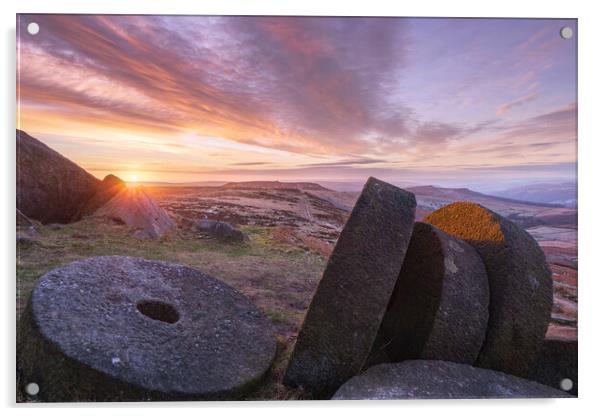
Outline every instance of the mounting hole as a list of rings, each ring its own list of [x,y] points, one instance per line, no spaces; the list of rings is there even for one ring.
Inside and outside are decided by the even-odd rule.
[[[30,383],[26,385],[25,390],[26,393],[31,396],[34,396],[38,394],[40,389],[38,384],[36,383]]]
[[[27,25],[27,31],[30,35],[34,35],[38,34],[40,29],[39,24],[35,23],[37,22],[32,22]]]
[[[573,37],[573,31],[571,27],[567,26],[563,27],[562,27],[560,31],[560,36],[564,39],[569,39]]]
[[[171,305],[167,303],[159,301],[151,300],[147,300],[138,302],[136,306],[139,312],[144,315],[151,319],[168,323],[172,324],[177,322],[180,318],[179,314],[175,308]]]
[[[568,378],[565,378],[560,381],[560,388],[565,391],[570,391],[573,387],[573,382],[572,380]]]

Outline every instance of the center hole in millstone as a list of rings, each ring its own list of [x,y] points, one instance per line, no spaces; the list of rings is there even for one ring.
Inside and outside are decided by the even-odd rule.
[[[136,306],[139,312],[148,317],[152,319],[172,324],[178,321],[180,317],[179,314],[175,308],[169,304],[164,302],[152,300],[147,300],[143,301],[139,301]]]

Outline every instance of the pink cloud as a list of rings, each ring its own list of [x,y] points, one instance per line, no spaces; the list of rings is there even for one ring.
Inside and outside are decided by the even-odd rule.
[[[503,104],[498,107],[496,111],[496,116],[500,116],[504,114],[513,108],[524,105],[524,104],[532,101],[536,99],[539,95],[538,91],[534,91],[509,102]]]

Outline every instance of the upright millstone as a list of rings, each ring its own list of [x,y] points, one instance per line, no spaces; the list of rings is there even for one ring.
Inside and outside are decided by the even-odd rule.
[[[227,285],[198,271],[180,265],[131,257],[110,256],[90,258],[71,263],[51,271],[41,278],[34,289],[20,323],[18,354],[19,381],[22,389],[30,383],[39,384],[38,398],[47,401],[123,401],[217,399],[239,398],[255,386],[270,366],[276,352],[276,342],[269,321],[247,298]]]
[[[415,215],[416,200],[413,194],[371,177],[365,185],[338,240],[307,312],[284,378],[284,383],[290,386],[301,386],[312,392],[315,398],[326,397],[333,393],[343,383],[361,370],[370,352],[396,281],[411,237]]]
[[[509,220],[477,204],[468,202],[457,202],[444,207],[431,214],[423,220],[456,237],[464,240],[475,248],[483,260],[488,274],[490,291],[489,323],[484,344],[475,365],[505,372],[524,377],[535,360],[539,349],[544,339],[549,322],[553,300],[551,274],[547,266],[545,256],[535,240],[525,231]]]
[[[488,278],[482,261],[474,248],[464,241],[455,238],[429,224],[416,222],[407,253],[400,274],[379,332],[378,340],[374,347],[372,357],[386,357],[394,362],[411,359],[443,360],[471,364],[476,360],[486,334],[488,320],[489,294]]]

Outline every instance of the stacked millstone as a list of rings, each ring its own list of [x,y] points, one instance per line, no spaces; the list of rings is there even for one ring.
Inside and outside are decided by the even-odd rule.
[[[375,340],[389,300],[395,286],[410,239],[414,222],[416,202],[413,194],[371,177],[365,185],[336,244],[308,310],[293,351],[283,382],[290,386],[299,386],[311,392],[314,398],[330,397],[340,385],[359,372],[365,365]]]
[[[432,225],[416,222],[408,250],[379,332],[379,336],[372,351],[370,364],[391,361],[395,362],[410,359],[425,359],[442,360],[473,364],[477,358],[486,334],[489,312],[489,286],[486,271],[481,259],[472,246],[445,233]]]
[[[446,206],[430,214],[424,221],[437,227],[449,234],[465,241],[475,248],[484,262],[489,280],[490,295],[489,320],[485,339],[475,365],[525,377],[534,363],[545,336],[549,322],[553,300],[552,278],[542,250],[531,236],[512,222],[477,204],[468,202],[458,202]]]
[[[248,299],[227,285],[198,271],[180,265],[131,257],[110,256],[91,258],[66,265],[49,272],[38,281],[20,322],[18,367],[20,387],[24,389],[31,382],[39,385],[38,399],[45,401],[116,401],[218,399],[240,398],[254,387],[271,365],[276,351],[276,343],[269,321]]]
[[[552,302],[552,281],[543,253],[532,237],[508,220],[476,204],[463,202],[452,204],[434,212],[421,223],[416,223],[400,274],[385,314],[367,366],[384,362],[396,363],[375,365],[346,382],[334,395],[334,399],[480,398],[529,397],[572,397],[558,388],[567,389],[567,379],[575,381],[569,393],[576,394],[576,343],[546,342],[538,356],[548,326]],[[533,379],[543,384],[521,378],[516,375]]]
[[[566,393],[525,379],[534,364],[548,325],[552,302],[552,281],[543,253],[531,236],[508,220],[476,204],[470,203],[455,203],[434,212],[422,222],[414,223],[415,200],[413,195],[371,177],[366,184],[337,243],[308,310],[283,380],[286,385],[303,387],[316,398],[329,397],[338,388],[335,398],[346,399],[521,397],[567,397]],[[562,369],[553,374],[532,371],[532,379],[555,381],[560,373],[568,373]]]

